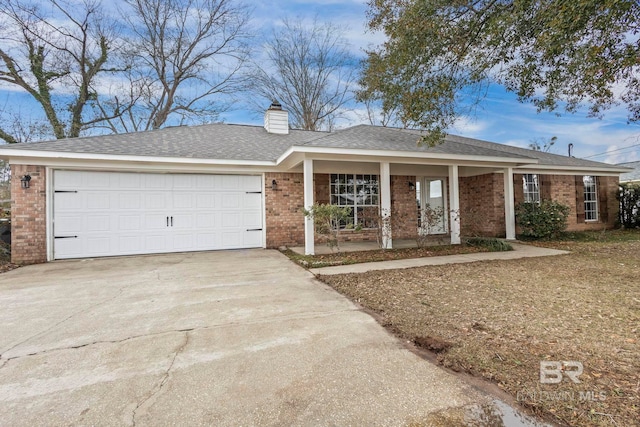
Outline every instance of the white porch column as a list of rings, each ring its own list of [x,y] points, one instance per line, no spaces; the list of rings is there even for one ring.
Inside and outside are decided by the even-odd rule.
[[[505,218],[506,240],[515,240],[515,211],[514,198],[513,175],[513,168],[504,168],[504,188],[505,210]]]
[[[391,249],[392,247],[391,212],[391,202],[390,179],[390,166],[389,162],[380,162],[380,205],[382,221],[382,249]]]
[[[461,244],[460,231],[460,215],[459,182],[459,174],[458,165],[450,165],[448,168],[449,194],[450,212],[449,211],[450,220],[449,222],[450,226],[451,244]]]
[[[303,177],[304,199],[304,208],[309,209],[314,205],[313,167],[313,160],[305,158],[303,162]],[[314,222],[311,217],[305,216],[305,255],[315,255],[314,230]]]

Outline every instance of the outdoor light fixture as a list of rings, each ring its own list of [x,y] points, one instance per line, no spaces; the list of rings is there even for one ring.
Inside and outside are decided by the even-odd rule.
[[[30,183],[31,177],[30,175],[25,175],[20,179],[21,183],[21,187],[24,189],[26,189],[30,187]]]
[[[277,182],[274,178],[274,180],[272,180],[272,190],[275,190],[273,191],[277,190]]]
[[[408,185],[411,190],[415,190],[415,184],[412,182],[408,182]]]

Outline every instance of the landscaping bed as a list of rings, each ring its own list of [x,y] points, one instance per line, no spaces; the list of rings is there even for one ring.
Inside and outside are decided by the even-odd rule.
[[[491,261],[318,277],[375,314],[380,322],[400,337],[437,354],[437,361],[446,367],[484,378],[496,384],[531,412],[557,422],[575,426],[637,426],[640,414],[640,231],[617,232],[566,234],[563,239],[535,244],[572,251],[569,255],[501,261]],[[565,374],[561,383],[540,383],[540,361],[574,361],[582,364],[584,372],[578,377],[580,384],[573,383]]]
[[[330,266],[394,260],[438,256],[466,254],[485,252],[505,251],[514,249],[509,244],[500,240],[491,238],[477,238],[467,240],[459,245],[437,245],[419,248],[388,249],[384,249],[349,252],[336,252],[328,254],[316,255],[301,255],[289,249],[281,251],[295,262],[307,268],[317,268]]]

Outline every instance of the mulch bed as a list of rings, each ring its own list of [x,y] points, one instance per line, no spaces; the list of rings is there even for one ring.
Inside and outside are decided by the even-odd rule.
[[[283,251],[284,253],[297,263],[309,268],[317,268],[327,266],[352,264],[368,262],[387,261],[392,260],[427,257],[488,252],[492,250],[486,247],[466,245],[447,245],[433,246],[421,248],[407,248],[403,249],[375,250],[351,252],[338,252],[327,254],[308,256],[298,254],[290,250]]]

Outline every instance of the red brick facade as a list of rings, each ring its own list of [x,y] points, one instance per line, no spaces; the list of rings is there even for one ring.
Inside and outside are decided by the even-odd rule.
[[[46,262],[47,258],[46,233],[46,168],[42,166],[12,165],[11,170],[12,175],[11,186],[12,203],[11,212],[12,236],[11,246],[12,262],[16,264],[32,264]],[[20,178],[25,175],[31,175],[30,188],[26,189],[21,188]]]
[[[266,173],[265,178],[266,242],[267,248],[276,248],[282,246],[295,246],[304,244],[304,215],[302,211],[304,204],[303,173]],[[272,189],[272,183],[275,179],[278,188]]]
[[[460,205],[460,214],[461,236],[477,235],[499,237],[504,237],[505,233],[504,179],[502,174],[485,174],[471,177],[460,177],[459,183]]]
[[[47,258],[46,227],[46,168],[41,166],[12,165],[12,262],[19,264],[28,264],[45,262]],[[303,177],[302,173],[265,173],[266,246],[273,249],[282,246],[299,246],[304,244],[304,217],[302,210],[304,206]],[[459,183],[461,232],[462,236],[476,234],[503,237],[505,233],[504,194],[503,174],[494,173],[468,177],[461,177]],[[614,226],[617,218],[618,203],[615,197],[618,186],[618,177],[597,177],[598,203],[598,221],[585,223],[584,214],[582,176],[556,175],[540,175],[541,198],[555,200],[570,207],[569,230],[584,230],[610,228]],[[410,239],[415,237],[417,230],[417,209],[415,189],[416,176],[395,176],[391,177],[392,233],[394,239]],[[319,203],[330,203],[330,174],[315,174],[314,179],[314,200]],[[342,233],[341,241],[378,241],[378,229],[356,231],[347,230]],[[522,174],[514,174],[515,203],[523,201]],[[24,174],[32,177],[29,189],[22,189],[20,179]],[[278,184],[276,189],[271,188],[273,179]],[[316,238],[317,243],[323,242]]]

